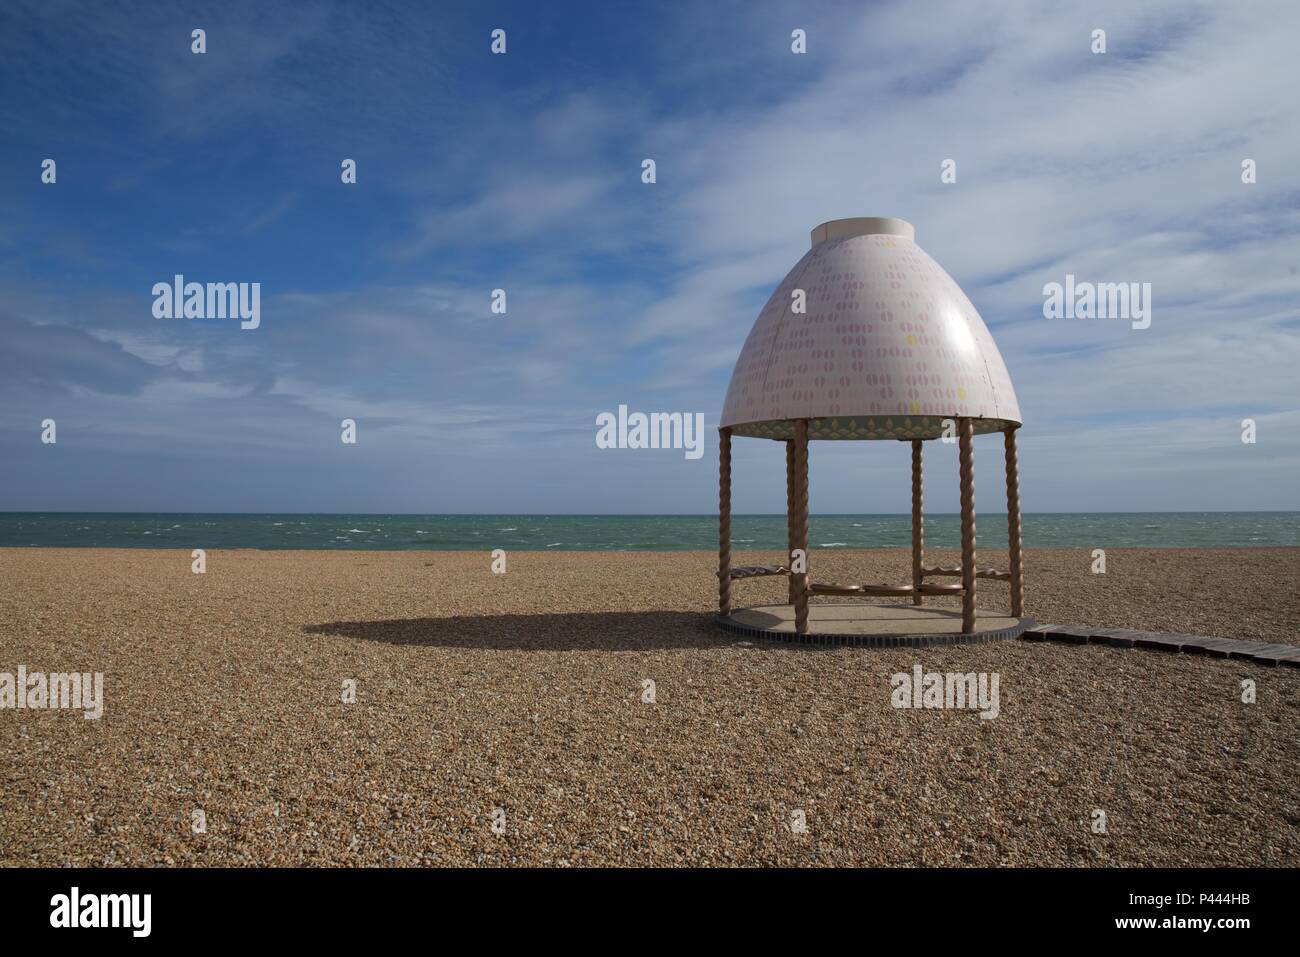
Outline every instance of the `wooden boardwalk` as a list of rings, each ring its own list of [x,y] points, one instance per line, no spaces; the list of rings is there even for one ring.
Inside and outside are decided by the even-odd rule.
[[[1027,628],[1019,637],[1029,641],[1054,641],[1077,644],[1095,643],[1120,648],[1137,648],[1205,655],[1218,658],[1247,660],[1269,666],[1300,667],[1300,646],[1224,638],[1112,628],[1099,628],[1083,625],[1062,625],[1046,624]]]

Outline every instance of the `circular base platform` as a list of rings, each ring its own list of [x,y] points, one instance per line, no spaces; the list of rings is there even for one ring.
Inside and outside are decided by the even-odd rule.
[[[794,624],[794,607],[789,604],[764,605],[734,610],[729,616],[716,616],[715,621],[727,629],[751,636],[812,643],[882,647],[924,647],[988,642],[1016,637],[1037,623],[1030,617],[1019,618],[986,611],[977,611],[975,632],[961,633],[961,612],[957,609],[897,604],[884,605],[853,603],[810,603],[808,633],[796,635]]]

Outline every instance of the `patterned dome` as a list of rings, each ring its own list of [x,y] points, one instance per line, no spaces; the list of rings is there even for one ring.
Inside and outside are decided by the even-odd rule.
[[[784,439],[793,438],[792,419],[808,418],[810,439],[906,439],[939,437],[945,418],[972,417],[976,434],[998,431],[1021,422],[1018,403],[1002,357],[980,315],[953,279],[915,243],[913,225],[897,218],[859,218],[830,221],[812,230],[812,247],[783,280],[760,313],[744,345],[730,381],[720,423],[736,435]],[[796,313],[798,290],[803,292],[805,311]]]

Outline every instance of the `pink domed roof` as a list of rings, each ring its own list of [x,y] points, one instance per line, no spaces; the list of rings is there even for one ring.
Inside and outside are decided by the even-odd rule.
[[[1017,399],[1001,355],[981,317],[953,279],[915,243],[913,226],[899,219],[862,218],[831,221],[812,230],[812,246],[776,289],[754,324],[733,371],[720,422],[735,434],[788,440],[793,434],[790,419],[809,418],[809,438],[880,439],[934,438],[942,434],[944,418],[975,417],[975,433],[993,432],[1021,422]],[[796,290],[803,290],[806,311],[796,314]]]

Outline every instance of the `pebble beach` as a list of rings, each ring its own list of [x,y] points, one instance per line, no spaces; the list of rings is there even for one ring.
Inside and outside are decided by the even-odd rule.
[[[5,548],[0,553],[0,670],[103,672],[103,717],[91,721],[70,710],[0,710],[0,865],[823,866],[1297,866],[1300,853],[1300,669],[1161,652],[1016,641],[937,649],[822,648],[748,639],[716,627],[716,555],[705,552],[509,552],[501,575],[487,552],[208,551],[204,574],[194,574],[189,550]],[[1086,549],[1026,550],[1026,611],[1036,619],[1300,644],[1300,548],[1257,549],[1111,549],[1102,575]],[[998,673],[1001,713],[990,721],[971,711],[894,709],[889,680],[920,665],[927,671]],[[813,551],[814,581],[907,581],[907,551]],[[737,606],[783,600],[784,578],[736,583]],[[1006,585],[981,582],[981,608],[1005,608]],[[735,564],[775,563],[777,553],[736,552]],[[1006,567],[1006,554],[988,549],[979,560]],[[950,563],[957,553],[937,549],[927,556]],[[1243,680],[1254,683],[1255,701],[1243,702]]]

